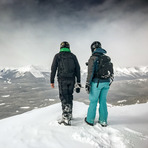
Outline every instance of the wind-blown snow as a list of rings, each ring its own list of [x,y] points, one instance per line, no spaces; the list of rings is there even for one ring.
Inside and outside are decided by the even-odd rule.
[[[61,116],[61,105],[60,103],[47,107],[40,109],[36,109],[32,111],[19,115],[12,117],[6,119],[0,120],[0,147],[3,148],[42,148],[40,147],[47,148],[74,148],[78,147],[83,148],[117,148],[132,147],[137,148],[139,147],[146,148],[148,144],[148,129],[147,131],[148,123],[148,116],[147,118],[148,110],[148,104],[139,104],[130,106],[118,107],[113,107],[109,108],[109,126],[104,128],[100,126],[97,122],[97,117],[96,122],[93,127],[86,124],[84,121],[88,107],[87,105],[78,102],[74,102],[73,118],[72,122],[72,126],[59,125],[57,121]]]

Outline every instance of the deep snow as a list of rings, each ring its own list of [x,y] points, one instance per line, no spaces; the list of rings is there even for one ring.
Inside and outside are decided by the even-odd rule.
[[[61,106],[59,103],[43,108],[34,110],[23,114],[0,120],[0,148],[62,148],[74,148],[78,147],[83,148],[122,148],[127,147],[140,148],[146,148],[148,144],[148,109],[148,103],[144,104],[139,104],[128,106],[108,107],[109,112],[109,116],[108,120],[109,126],[107,127],[101,127],[97,122],[98,116],[98,112],[97,114],[95,126],[91,127],[84,122],[84,118],[86,115],[88,106],[82,103],[78,102],[74,102],[73,118],[72,122],[72,126],[59,125],[57,121],[61,116]]]

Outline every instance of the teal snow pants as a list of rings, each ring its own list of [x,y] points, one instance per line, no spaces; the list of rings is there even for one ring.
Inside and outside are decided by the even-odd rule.
[[[108,111],[107,110],[107,105],[106,101],[107,95],[109,88],[109,82],[105,82],[99,83],[98,87],[97,88],[97,83],[93,82],[91,84],[90,94],[89,92],[89,98],[90,102],[87,114],[87,122],[94,124],[95,117],[96,115],[96,110],[98,101],[99,99],[99,122],[101,123],[105,122],[107,124]]]

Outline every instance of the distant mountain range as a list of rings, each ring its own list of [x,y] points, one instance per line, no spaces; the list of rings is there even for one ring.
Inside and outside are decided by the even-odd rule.
[[[147,66],[143,67],[145,66],[141,67],[143,66],[139,67],[135,67],[123,68],[116,68],[115,71],[115,80],[129,80],[138,79],[143,78],[141,79],[145,78],[148,78],[148,66],[146,67]]]
[[[0,79],[9,79],[13,80],[17,79],[26,78],[31,79],[29,78],[34,79],[49,79],[50,75],[50,73],[48,69],[42,67],[29,65],[30,66],[23,67],[16,69],[18,68],[5,68],[0,70]]]
[[[49,69],[37,66],[28,65],[30,66],[22,67],[17,69],[11,68],[5,68],[0,70],[0,79],[16,79],[24,77],[31,76],[35,78],[41,78],[50,79],[47,77],[50,77],[50,73]],[[120,68],[115,68],[114,72],[115,74],[115,81],[124,80],[130,80],[139,79],[148,78],[148,66],[143,67],[141,66],[142,67],[138,67]],[[81,74],[82,76],[82,80],[85,79],[87,74],[87,70],[82,70]]]

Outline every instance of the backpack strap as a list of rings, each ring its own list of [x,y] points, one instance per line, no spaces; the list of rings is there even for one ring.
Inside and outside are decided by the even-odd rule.
[[[98,59],[97,59],[99,62],[98,68],[100,68],[102,64],[102,59],[100,57],[103,55],[93,55],[96,56]],[[97,88],[98,88],[100,80],[98,77]],[[99,59],[99,58],[100,58],[101,59]]]

